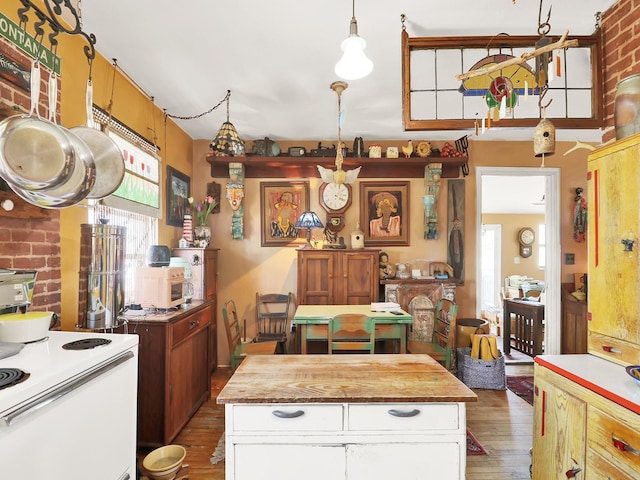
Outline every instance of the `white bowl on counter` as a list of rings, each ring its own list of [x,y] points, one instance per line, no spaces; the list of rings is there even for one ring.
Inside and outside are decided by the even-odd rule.
[[[0,342],[21,343],[25,343],[40,340],[46,337],[50,328],[53,316],[53,312],[31,312],[21,313],[11,313],[0,315]]]

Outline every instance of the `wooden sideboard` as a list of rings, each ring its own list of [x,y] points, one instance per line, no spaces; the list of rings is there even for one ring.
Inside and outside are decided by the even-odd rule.
[[[299,305],[307,305],[311,304],[322,305],[347,304],[351,305],[366,304],[377,301],[379,273],[379,249],[298,249],[298,281],[297,296]]]
[[[194,301],[187,308],[164,314],[149,314],[138,317],[127,317],[129,333],[139,335],[138,414],[138,444],[142,446],[156,446],[168,444],[172,441],[197,410],[210,396],[209,348],[211,319],[213,315],[211,302]]]
[[[562,284],[562,314],[561,337],[561,354],[583,354],[588,352],[587,342],[588,334],[587,307],[587,302],[579,300],[572,296],[573,287],[573,283],[569,284]]]

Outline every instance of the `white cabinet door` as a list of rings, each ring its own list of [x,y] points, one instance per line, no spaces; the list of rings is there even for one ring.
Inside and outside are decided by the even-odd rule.
[[[235,444],[235,480],[265,480],[269,479],[286,480],[345,480],[345,445],[318,445],[264,444]]]
[[[391,479],[414,480],[436,479],[441,480],[457,480],[463,477],[460,470],[461,446],[459,442],[442,440],[438,443],[395,443],[347,445],[347,480],[387,480]]]

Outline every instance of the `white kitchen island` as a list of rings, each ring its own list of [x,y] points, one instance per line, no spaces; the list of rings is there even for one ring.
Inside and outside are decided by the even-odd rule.
[[[218,396],[217,402],[225,405],[226,453],[226,480],[276,479],[281,480],[386,480],[392,478],[407,480],[437,479],[442,480],[464,479],[466,467],[466,402],[477,401],[476,395],[443,367],[427,355],[295,355],[251,356],[245,359]]]

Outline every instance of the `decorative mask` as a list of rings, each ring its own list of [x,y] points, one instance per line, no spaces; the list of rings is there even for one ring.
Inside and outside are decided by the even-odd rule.
[[[226,198],[229,202],[231,206],[232,210],[236,211],[240,208],[242,201],[244,197],[244,188],[243,184],[235,183],[230,183],[226,185]]]

